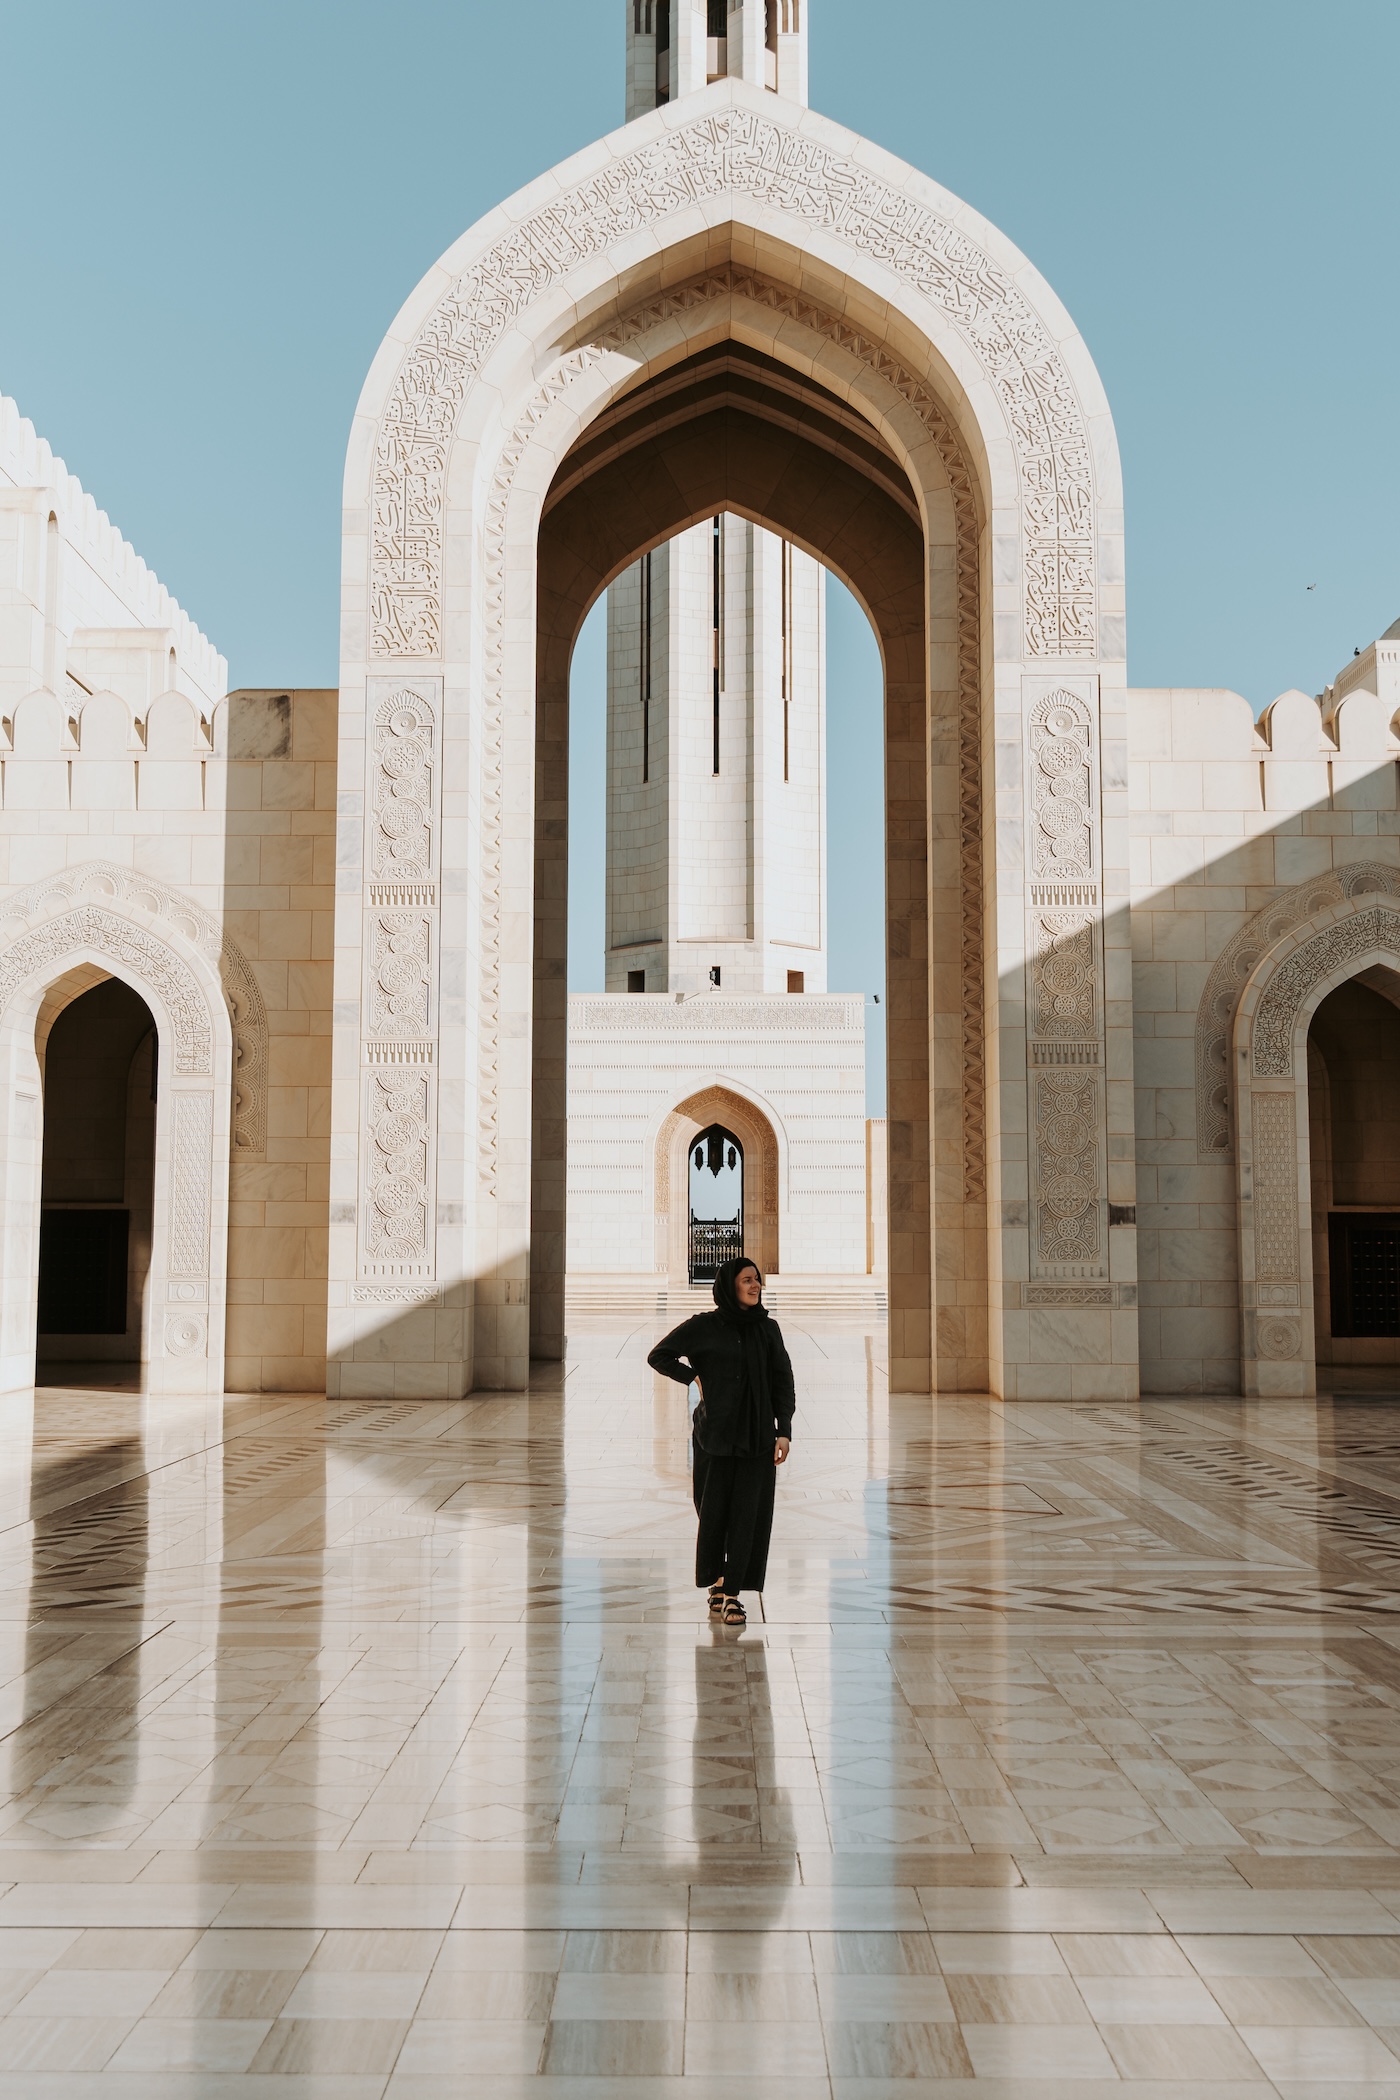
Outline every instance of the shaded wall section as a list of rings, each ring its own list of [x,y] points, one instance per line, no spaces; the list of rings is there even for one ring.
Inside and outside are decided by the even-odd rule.
[[[225,925],[253,968],[267,1010],[269,1069],[265,1153],[234,1154],[231,1173],[226,1381],[232,1391],[321,1391],[325,1383],[335,811],[338,695],[334,689],[236,690],[228,699]]]

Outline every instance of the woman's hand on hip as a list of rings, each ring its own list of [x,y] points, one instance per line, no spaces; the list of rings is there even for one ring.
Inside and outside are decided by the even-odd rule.
[[[781,1465],[787,1460],[790,1450],[790,1440],[786,1437],[779,1436],[775,1443],[775,1465]]]

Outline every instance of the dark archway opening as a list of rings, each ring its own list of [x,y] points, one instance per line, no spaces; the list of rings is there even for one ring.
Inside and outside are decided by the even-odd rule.
[[[146,1287],[151,1255],[158,1069],[156,1023],[146,1003],[125,983],[110,977],[74,999],[53,1022],[44,1047],[44,1102],[38,1293],[37,1379],[38,1383],[125,1384],[139,1382]]]
[[[1308,1038],[1309,1108],[1315,1322],[1318,1366],[1388,1369],[1391,1382],[1400,1363],[1400,1055],[1400,1011],[1387,993],[1357,978],[1338,987],[1319,1003]],[[1400,981],[1379,973],[1399,993]]]

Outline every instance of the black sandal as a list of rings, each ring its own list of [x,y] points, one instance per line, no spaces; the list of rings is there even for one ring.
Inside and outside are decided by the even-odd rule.
[[[708,1594],[708,1608],[711,1615],[716,1616],[722,1612],[724,1601],[723,1581],[721,1580],[710,1587]]]
[[[721,1601],[721,1620],[724,1625],[745,1625],[747,1618],[746,1611],[738,1597],[725,1595]]]

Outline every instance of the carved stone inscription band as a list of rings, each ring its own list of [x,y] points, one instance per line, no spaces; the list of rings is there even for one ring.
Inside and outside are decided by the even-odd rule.
[[[738,190],[791,220],[796,242],[811,228],[827,232],[893,273],[943,314],[975,355],[1000,403],[1017,461],[1022,518],[1025,647],[1029,656],[1092,656],[1097,645],[1092,462],[1083,412],[1058,347],[1011,275],[952,222],[851,159],[752,111],[736,107],[679,128],[612,163],[506,235],[439,299],[404,360],[379,427],[374,467],[371,569],[371,653],[377,657],[435,657],[442,646],[444,523],[447,459],[458,409],[491,350],[522,313],[564,275],[672,214]]]
[[[1318,933],[1276,969],[1260,1001],[1252,1030],[1252,1064],[1255,1078],[1293,1076],[1294,1042],[1303,1005],[1318,983],[1348,964],[1357,965],[1372,951],[1394,957],[1400,954],[1400,912],[1386,906],[1372,906]]]

